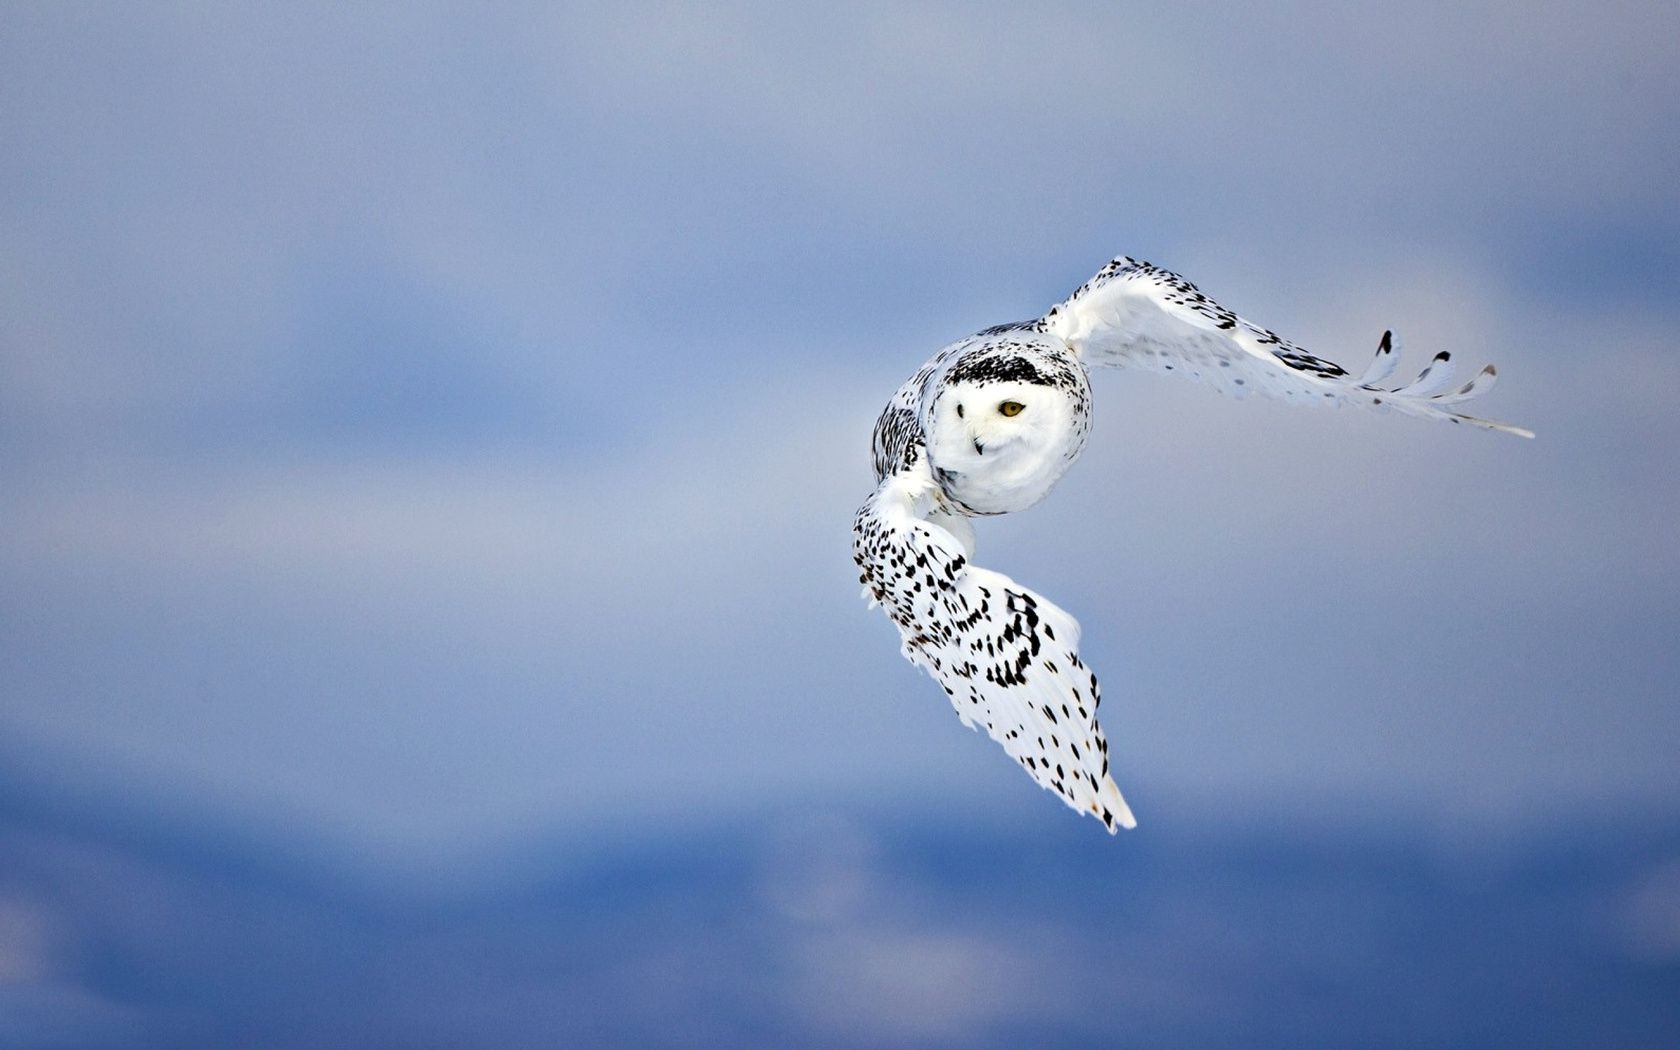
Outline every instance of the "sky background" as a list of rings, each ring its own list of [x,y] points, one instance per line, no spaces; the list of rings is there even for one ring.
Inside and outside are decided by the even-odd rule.
[[[845,6],[5,5],[0,32],[0,990],[0,1045],[542,1045],[558,1031],[606,1042],[1019,1042],[1025,1032],[1162,1045],[1335,1038],[1366,1017],[1365,1045],[1512,1031],[1562,1044],[1614,1029],[1627,1045],[1670,1045],[1680,1028],[1680,353],[1680,14],[1673,5],[1600,3],[1596,4]],[[1036,316],[1121,252],[1175,269],[1251,320],[1356,369],[1392,326],[1418,367],[1436,349],[1501,367],[1501,385],[1477,410],[1536,429],[1533,443],[1400,417],[1235,402],[1159,375],[1098,374],[1092,442],[1049,501],[979,528],[980,561],[1050,596],[1082,621],[1119,781],[1142,827],[1110,842],[957,723],[935,685],[898,658],[896,632],[858,599],[848,523],[869,489],[868,429],[893,389],[939,346],[989,324]],[[1090,962],[1091,990],[1054,979],[1063,948]]]

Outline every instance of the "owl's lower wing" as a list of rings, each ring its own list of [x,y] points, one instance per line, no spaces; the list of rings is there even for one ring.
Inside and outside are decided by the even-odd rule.
[[[1180,276],[1147,263],[1124,257],[1113,260],[1064,302],[1052,308],[1039,323],[1071,345],[1086,364],[1145,369],[1190,376],[1238,397],[1252,391],[1295,402],[1363,405],[1533,437],[1527,428],[1459,413],[1454,406],[1491,390],[1497,373],[1491,364],[1463,385],[1454,385],[1451,355],[1443,350],[1410,384],[1392,388],[1383,385],[1398,365],[1398,353],[1389,333],[1384,333],[1375,359],[1357,379],[1339,365],[1309,353],[1228,310]]]
[[[866,596],[881,604],[901,633],[903,655],[940,682],[964,725],[980,724],[1040,785],[1058,794],[1072,809],[1098,817],[1109,830],[1135,827],[1135,819],[1109,774],[1106,742],[1096,719],[1099,696],[1097,680],[1079,659],[1077,622],[1053,603],[998,573],[973,566],[960,539],[937,523],[936,488],[923,453],[905,468],[884,478],[854,520],[854,550]]]

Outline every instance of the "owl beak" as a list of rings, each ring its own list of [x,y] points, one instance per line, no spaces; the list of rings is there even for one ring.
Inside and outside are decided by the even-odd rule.
[[[982,455],[984,454],[984,447],[981,441],[977,438],[973,438],[971,441],[976,453]]]

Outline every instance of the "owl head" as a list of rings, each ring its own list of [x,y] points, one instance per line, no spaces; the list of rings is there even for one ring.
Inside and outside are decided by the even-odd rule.
[[[1088,400],[1082,369],[1062,370],[1039,354],[985,356],[965,361],[945,375],[923,424],[933,465],[952,475],[962,501],[983,514],[1016,509],[1041,497],[1061,474],[1085,438]]]

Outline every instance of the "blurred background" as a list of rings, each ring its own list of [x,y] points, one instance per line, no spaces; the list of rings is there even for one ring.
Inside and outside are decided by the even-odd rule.
[[[7,4],[0,22],[0,1045],[20,1047],[734,1045],[1680,1045],[1680,351],[1680,9],[1669,3],[906,6]],[[891,391],[937,347],[986,325],[1039,315],[1120,252],[1176,269],[1246,316],[1355,369],[1393,326],[1417,367],[1438,348],[1503,374],[1480,412],[1537,429],[1534,442],[1396,417],[1229,401],[1162,376],[1100,373],[1092,443],[1050,501],[979,528],[981,557],[1080,617],[1119,780],[1142,826],[1113,840],[1036,788],[898,655],[896,631],[857,597],[848,522],[869,489],[868,430]]]

